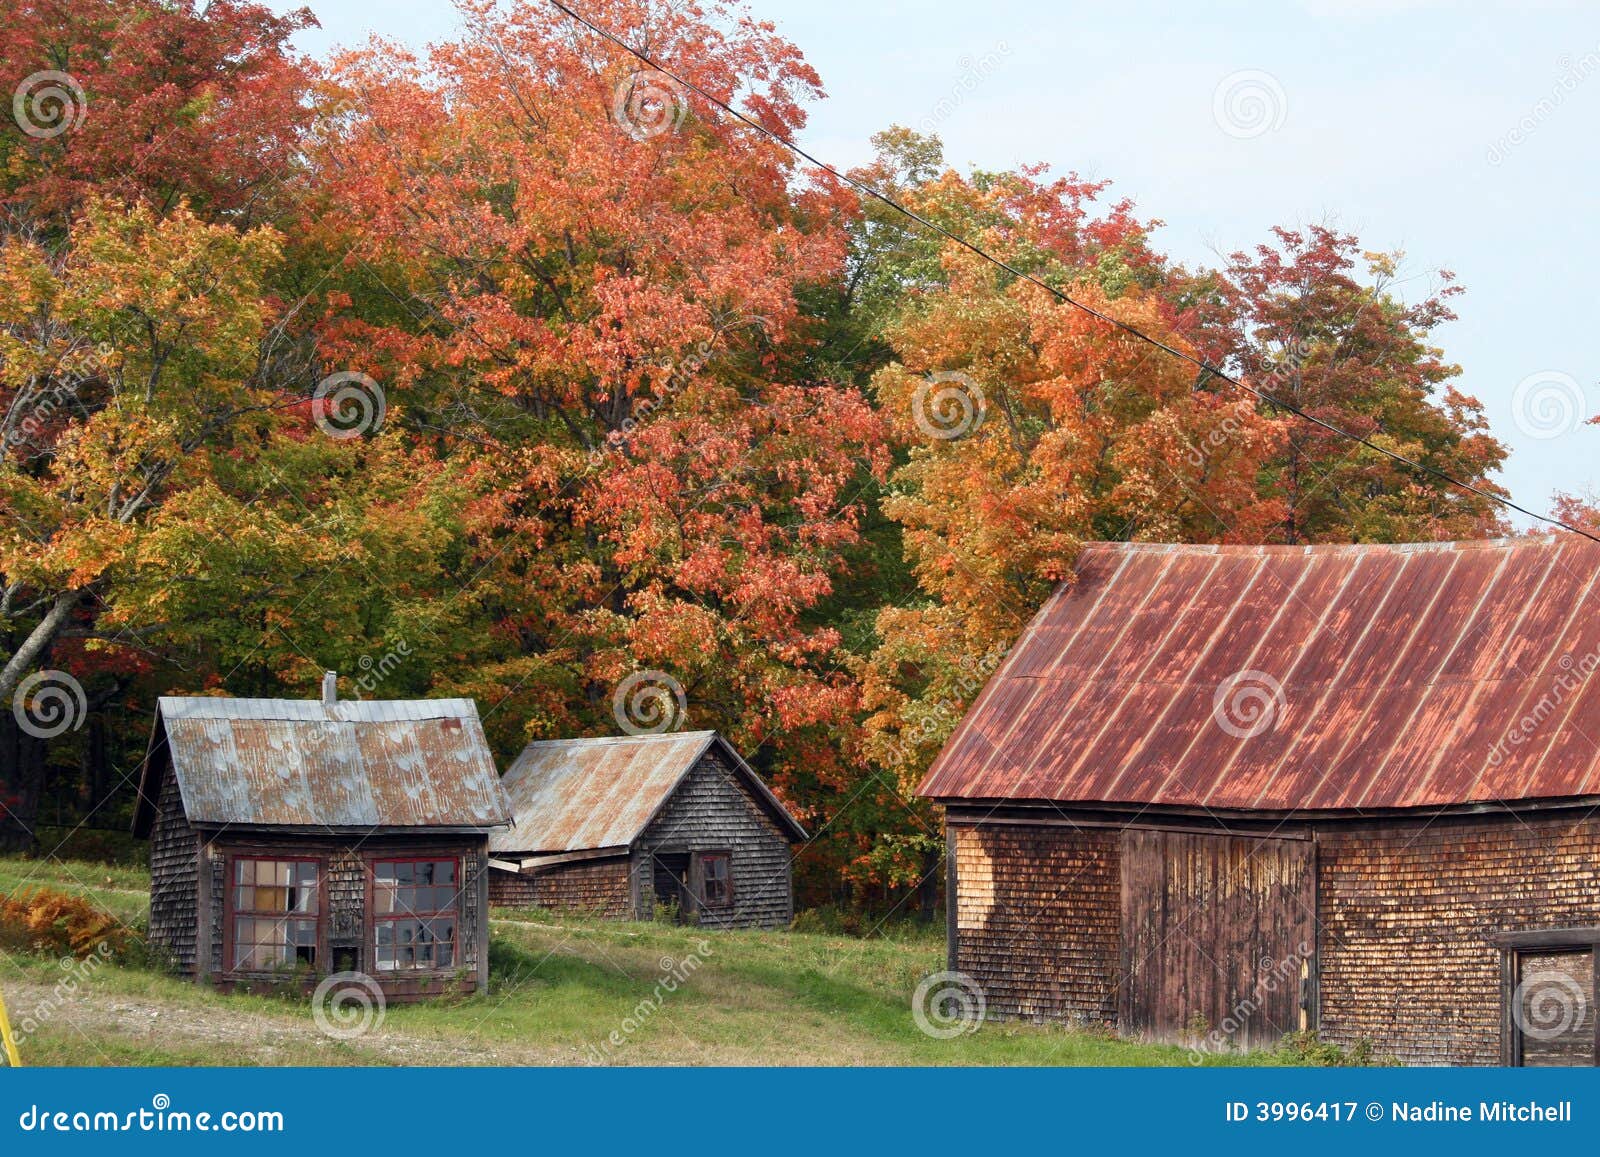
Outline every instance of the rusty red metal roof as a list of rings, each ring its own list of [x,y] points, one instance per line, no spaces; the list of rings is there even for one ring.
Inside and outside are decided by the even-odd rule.
[[[509,810],[474,702],[468,699],[332,702],[238,698],[164,697],[159,700],[150,756],[146,761],[135,823],[135,831],[146,831],[160,790],[159,775],[170,758],[191,824],[332,828],[406,827],[484,829],[509,823]]]
[[[947,800],[1037,800],[1261,810],[1388,809],[1600,795],[1600,645],[1595,599],[1600,547],[1573,534],[1556,537],[1446,544],[1275,547],[1091,544],[1079,555],[1075,581],[1059,588],[1041,609],[930,768],[919,792]]]
[[[713,744],[774,817],[798,841],[807,834],[731,745],[712,730],[630,736],[538,741],[528,744],[502,779],[513,812],[514,826],[491,835],[491,852],[511,855],[625,848],[642,834],[687,774]]]

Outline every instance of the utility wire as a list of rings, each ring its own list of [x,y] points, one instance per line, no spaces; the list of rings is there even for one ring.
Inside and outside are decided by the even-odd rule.
[[[554,8],[625,52],[821,170],[1017,278],[1033,284],[1060,300],[1143,342],[1191,364],[1201,371],[1201,379],[1211,375],[1248,392],[1264,402],[1405,465],[1528,517],[1600,543],[1600,536],[1558,519],[1536,513],[1507,498],[1457,478],[1440,469],[1378,445],[1365,436],[1354,433],[1302,409],[1299,405],[1271,394],[1230,375],[1214,365],[1072,297],[1035,276],[1016,267],[871,186],[834,168],[782,135],[770,129],[667,68],[559,0],[547,0]]]

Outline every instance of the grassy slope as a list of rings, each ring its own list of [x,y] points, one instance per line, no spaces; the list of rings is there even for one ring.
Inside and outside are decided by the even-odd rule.
[[[1184,1049],[1133,1044],[1051,1026],[992,1024],[952,1040],[933,1040],[918,1030],[911,1015],[910,996],[921,978],[943,967],[943,940],[925,933],[869,940],[782,932],[706,934],[666,925],[605,922],[539,912],[496,912],[493,984],[488,996],[390,1008],[380,1028],[352,1041],[334,1041],[317,1030],[305,999],[222,996],[150,972],[106,966],[97,971],[69,1000],[55,1001],[50,990],[64,974],[57,961],[21,956],[0,959],[0,985],[20,1032],[27,1018],[39,1022],[22,1047],[29,1064],[885,1064],[1187,1065],[1191,1057]],[[0,893],[29,881],[73,890],[130,919],[143,912],[142,873],[85,864],[42,864],[0,860]],[[662,980],[693,954],[701,959],[684,984],[631,1021]],[[605,1043],[614,1030],[624,1039],[619,1048]]]

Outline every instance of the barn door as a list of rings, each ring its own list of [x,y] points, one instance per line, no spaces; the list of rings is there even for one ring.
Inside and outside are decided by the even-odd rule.
[[[1119,1013],[1123,1034],[1139,1038],[1200,1043],[1209,1048],[1258,1048],[1274,1046],[1285,1033],[1311,1026],[1303,1000],[1315,967],[1315,853],[1311,841],[1127,829],[1121,841],[1122,950]]]

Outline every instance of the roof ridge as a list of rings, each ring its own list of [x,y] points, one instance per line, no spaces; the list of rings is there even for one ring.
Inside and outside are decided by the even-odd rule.
[[[650,733],[595,736],[579,736],[533,740],[529,741],[524,747],[553,745],[592,744],[620,742],[642,742],[680,740],[688,738],[708,736],[718,734],[714,729],[698,729]]]
[[[1400,553],[1558,547],[1570,541],[1545,535],[1528,535],[1498,538],[1394,543],[1315,543],[1309,544],[1189,543],[1089,540],[1082,543],[1082,549],[1109,552],[1211,554],[1266,554]]]

